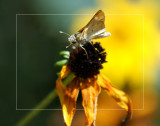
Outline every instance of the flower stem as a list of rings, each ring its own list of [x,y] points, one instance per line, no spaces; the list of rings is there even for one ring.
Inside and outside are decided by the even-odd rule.
[[[39,114],[41,110],[45,108],[55,99],[57,95],[56,93],[56,89],[53,89],[37,106],[35,106],[35,108],[31,111],[23,118],[21,118],[23,119],[19,121],[16,125],[17,126],[24,126],[28,124],[26,123],[29,123],[35,116]],[[72,79],[74,75],[73,73],[70,73],[63,82],[64,85],[66,85],[71,82]]]

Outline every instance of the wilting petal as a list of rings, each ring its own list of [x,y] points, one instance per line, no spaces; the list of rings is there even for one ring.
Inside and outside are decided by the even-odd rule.
[[[58,76],[62,79],[66,77],[70,72],[70,70],[68,66],[66,65],[64,65],[61,70],[60,72],[60,76]]]
[[[86,117],[86,126],[92,126],[90,125],[94,126],[95,121],[96,117],[97,106],[97,102],[98,96],[101,90],[101,89],[96,82],[97,79],[95,79],[91,81],[88,78],[88,81],[84,80],[86,81],[83,81],[81,85],[83,85],[81,86],[86,88],[83,88],[81,89],[83,101],[82,104],[84,108]],[[89,85],[87,83],[87,82],[90,83]],[[87,88],[85,85],[88,85]]]
[[[128,114],[126,118],[127,119],[131,117],[131,105],[132,105],[131,101],[127,95],[125,94],[126,93],[117,88],[111,85],[111,83],[108,78],[105,77],[99,74],[98,77],[98,81],[97,81],[100,86],[111,96],[113,97],[120,106],[128,111]]]
[[[62,79],[64,79],[70,72],[70,70],[68,66],[63,66],[61,70],[60,75],[56,82],[56,90],[60,100],[62,106],[64,119],[66,125],[69,126],[71,125],[72,119],[74,115],[76,107],[76,101],[78,96],[79,90],[79,80],[76,78],[73,79],[70,83],[66,89],[66,86],[62,83]]]
[[[61,79],[57,79],[59,80],[56,80],[56,90],[60,100],[61,104],[62,105],[64,101],[64,98],[66,86],[62,84],[62,83]]]
[[[68,66],[63,66],[61,70],[59,78],[56,80],[56,90],[60,100],[62,106],[62,104],[63,104],[65,92],[66,86],[62,84],[62,79],[66,77],[70,72],[70,68],[69,70]]]
[[[70,126],[74,115],[75,114],[76,106],[76,101],[78,96],[79,90],[79,81],[76,77],[75,79],[73,79],[66,89],[65,91],[64,102],[62,106],[64,119],[67,126]]]

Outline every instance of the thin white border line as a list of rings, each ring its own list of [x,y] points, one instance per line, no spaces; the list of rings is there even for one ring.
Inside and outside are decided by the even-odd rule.
[[[29,110],[63,110],[61,109],[16,109],[21,111],[26,110],[26,111]],[[124,110],[127,111],[125,109],[96,109],[99,110]],[[145,110],[143,109],[131,109],[134,110]],[[85,110],[83,109],[75,109],[78,110]]]
[[[18,15],[21,16],[19,15],[24,16],[22,15],[26,16],[30,16],[41,15],[47,15],[45,16],[50,15],[54,15],[59,16],[57,15],[61,16],[62,15],[62,16],[67,15],[77,16],[78,15],[93,15],[95,14],[16,14],[18,17]],[[143,14],[104,14],[107,15],[145,15]]]
[[[16,16],[16,111],[17,109],[17,14]]]
[[[76,15],[74,16],[79,15],[94,15],[92,14],[16,14],[16,110],[63,110],[61,109],[18,109],[17,106],[17,17],[20,16],[24,16],[22,15],[26,16],[30,16],[29,15],[31,16],[34,15],[32,16],[37,15],[58,15],[56,16],[60,15],[64,16],[62,15],[74,15],[72,16]],[[143,17],[143,108],[141,109],[131,109],[134,110],[144,110],[144,14],[104,14],[107,15],[142,15]],[[125,110],[123,109],[96,109],[99,110]],[[75,109],[78,110],[84,110],[82,109]]]

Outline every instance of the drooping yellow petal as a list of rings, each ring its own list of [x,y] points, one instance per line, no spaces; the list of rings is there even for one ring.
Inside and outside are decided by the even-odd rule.
[[[64,79],[70,72],[70,70],[68,66],[63,66],[60,72],[60,75],[56,82],[56,90],[60,100],[62,106],[64,119],[66,125],[69,126],[71,125],[72,119],[74,115],[76,107],[76,101],[78,96],[79,90],[79,79],[75,78],[73,79],[67,87],[63,84],[62,79]]]
[[[97,80],[95,77],[94,81],[92,78],[92,80],[88,79],[84,80],[81,84],[81,89],[83,101],[82,104],[83,105],[86,117],[86,125],[89,126],[95,126],[96,113],[97,109],[97,102],[98,96],[101,90],[101,88],[97,85],[96,80]],[[90,84],[87,84],[88,83]]]
[[[63,85],[61,79],[60,78],[56,80],[56,91],[59,97],[61,105],[63,104],[64,100],[64,98],[66,87],[67,86]]]
[[[129,119],[131,116],[131,106],[132,104],[130,99],[126,94],[126,93],[117,88],[113,86],[108,78],[99,74],[98,77],[97,83],[111,96],[115,99],[118,105],[128,111],[128,113],[126,119]]]
[[[76,79],[73,79],[69,85],[67,87],[65,91],[64,102],[62,106],[64,119],[66,125],[69,126],[71,125],[72,120],[75,113],[76,107],[76,103],[79,91],[79,79],[75,78]]]
[[[66,87],[67,86],[63,85],[62,80],[64,78],[70,73],[70,70],[68,66],[63,66],[60,72],[60,76],[59,77],[56,81],[56,90],[60,100],[62,106],[64,99],[65,91]]]
[[[64,65],[61,70],[60,72],[60,76],[58,76],[62,79],[66,77],[70,72],[70,70],[68,66],[66,65]]]

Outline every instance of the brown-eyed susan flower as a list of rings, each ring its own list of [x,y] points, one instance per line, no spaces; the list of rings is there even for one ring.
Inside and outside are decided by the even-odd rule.
[[[103,75],[100,73],[100,69],[103,69],[102,64],[106,62],[106,52],[98,42],[94,43],[87,42],[82,45],[84,49],[80,48],[82,47],[78,47],[72,48],[74,49],[70,51],[70,56],[67,65],[64,65],[61,70],[60,73],[59,77],[56,82],[56,87],[58,96],[59,96],[62,107],[63,114],[65,125],[70,126],[76,109],[76,103],[79,92],[81,89],[82,97],[83,99],[82,104],[84,108],[86,119],[86,126],[95,126],[95,125],[97,106],[98,95],[100,94],[102,88],[114,99],[115,99],[118,105],[126,110],[128,113],[125,119],[128,120],[131,116],[131,101],[127,95],[124,92],[117,88],[113,86],[112,85],[108,78]],[[71,82],[66,86],[63,84],[62,80],[68,76],[70,72],[74,72],[74,75]]]

